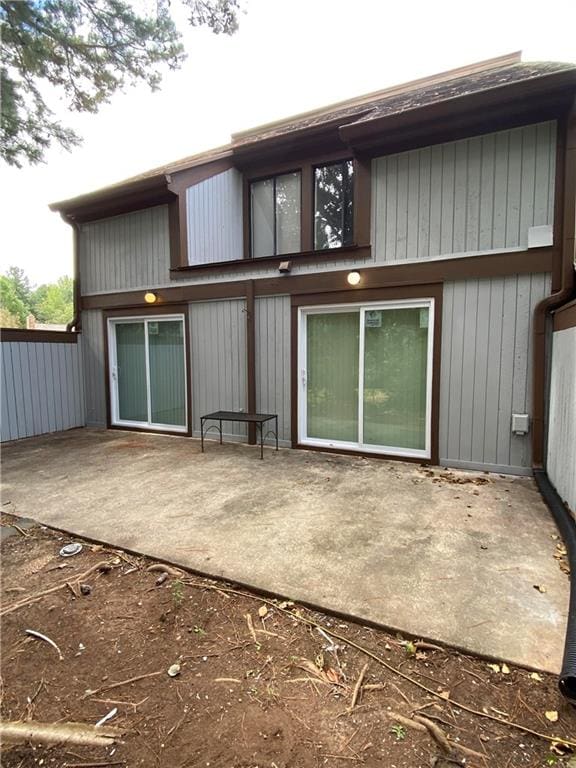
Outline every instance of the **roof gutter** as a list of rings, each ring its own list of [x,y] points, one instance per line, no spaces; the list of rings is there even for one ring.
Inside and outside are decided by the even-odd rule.
[[[73,317],[66,327],[66,331],[81,331],[81,293],[80,282],[79,259],[79,224],[62,211],[60,213],[62,219],[72,227],[73,233]]]
[[[94,217],[110,208],[124,206],[129,207],[131,203],[137,202],[141,203],[153,198],[169,194],[168,185],[172,178],[168,175],[164,173],[143,179],[122,183],[73,198],[53,203],[49,205],[50,210],[60,213],[69,224],[71,220],[83,221]]]

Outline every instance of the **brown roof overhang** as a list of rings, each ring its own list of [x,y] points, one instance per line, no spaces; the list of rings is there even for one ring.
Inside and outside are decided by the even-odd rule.
[[[545,120],[560,115],[570,104],[576,90],[576,68],[573,68],[512,83],[508,82],[491,88],[393,112],[380,114],[376,111],[359,119],[341,126],[339,132],[342,141],[358,150],[388,148],[414,142],[420,135],[432,138],[435,133],[449,139],[451,131],[457,133],[463,129],[476,128],[480,131],[487,127],[493,130],[501,120],[502,125],[521,124],[531,120]]]
[[[63,217],[73,221],[82,222],[115,215],[170,202],[183,184],[189,186],[229,166],[231,154],[228,147],[224,147],[202,153],[150,171],[110,186],[82,195],[50,204],[49,208],[53,211],[60,212]]]
[[[161,204],[169,201],[173,195],[168,188],[168,177],[163,174],[116,185],[73,198],[53,203],[49,205],[50,210],[59,212],[66,218],[73,221],[82,222],[98,218],[103,218],[157,204]]]

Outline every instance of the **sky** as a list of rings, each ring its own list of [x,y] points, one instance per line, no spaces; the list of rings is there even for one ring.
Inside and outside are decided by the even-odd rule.
[[[245,0],[238,33],[232,37],[216,36],[208,30],[181,26],[188,57],[181,70],[165,74],[161,91],[153,93],[143,84],[119,93],[95,115],[70,114],[61,102],[59,116],[83,136],[83,144],[69,152],[56,147],[49,151],[44,164],[15,170],[0,163],[0,274],[13,264],[23,268],[34,284],[54,281],[63,274],[72,274],[72,240],[70,227],[47,208],[49,203],[93,190],[143,171],[228,142],[231,133],[376,90],[522,49],[524,60],[576,61],[576,3],[570,0],[549,0],[545,3],[528,0],[483,0],[474,4],[450,0],[398,2],[371,0]]]

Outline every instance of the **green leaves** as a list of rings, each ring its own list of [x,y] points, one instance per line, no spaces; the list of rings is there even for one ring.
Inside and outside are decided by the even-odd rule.
[[[67,276],[60,277],[55,283],[43,285],[33,290],[28,278],[22,269],[17,267],[11,267],[7,270],[6,275],[0,276],[0,304],[2,308],[2,320],[0,324],[4,327],[17,327],[26,328],[27,315],[33,315],[38,322],[65,325],[73,319],[73,279]]]
[[[406,729],[402,725],[398,724],[394,724],[390,727],[390,731],[395,737],[396,741],[403,741],[406,737]]]
[[[8,164],[21,167],[24,162],[37,163],[42,161],[46,150],[54,141],[68,150],[81,141],[80,137],[58,121],[46,100],[51,86],[56,99],[63,101],[69,110],[94,113],[118,91],[142,81],[155,91],[160,85],[162,68],[178,69],[186,57],[180,35],[171,15],[171,3],[167,0],[157,0],[154,12],[142,13],[142,4],[125,0],[1,0],[0,5],[0,24],[3,43],[0,54],[1,119],[2,133],[0,155]],[[192,26],[208,26],[215,34],[233,34],[238,26],[239,0],[181,0],[190,13],[189,21]]]

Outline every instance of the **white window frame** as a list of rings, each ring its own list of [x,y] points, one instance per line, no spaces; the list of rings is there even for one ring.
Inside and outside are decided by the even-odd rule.
[[[186,319],[184,314],[173,314],[169,315],[120,316],[108,318],[107,328],[108,332],[109,375],[110,403],[110,417],[111,425],[155,431],[187,433],[189,428],[187,372],[188,362],[188,352],[186,340]],[[182,321],[184,360],[185,426],[161,424],[151,421],[150,363],[149,356],[148,323],[174,321],[176,320]],[[132,421],[119,419],[119,408],[118,371],[115,325],[125,323],[143,323],[144,325],[147,400],[148,421]]]
[[[300,307],[298,311],[298,436],[298,443],[304,446],[321,447],[410,458],[431,459],[432,413],[432,394],[435,302],[433,298],[417,299],[398,300],[375,302],[358,302],[342,304],[331,304]],[[426,388],[426,425],[424,449],[408,449],[391,446],[376,446],[363,443],[363,416],[365,312],[375,310],[409,309],[407,308],[429,308],[428,323]],[[359,336],[358,417],[358,442],[351,442],[307,437],[307,316],[314,314],[347,312],[351,310],[359,310],[360,331]]]

